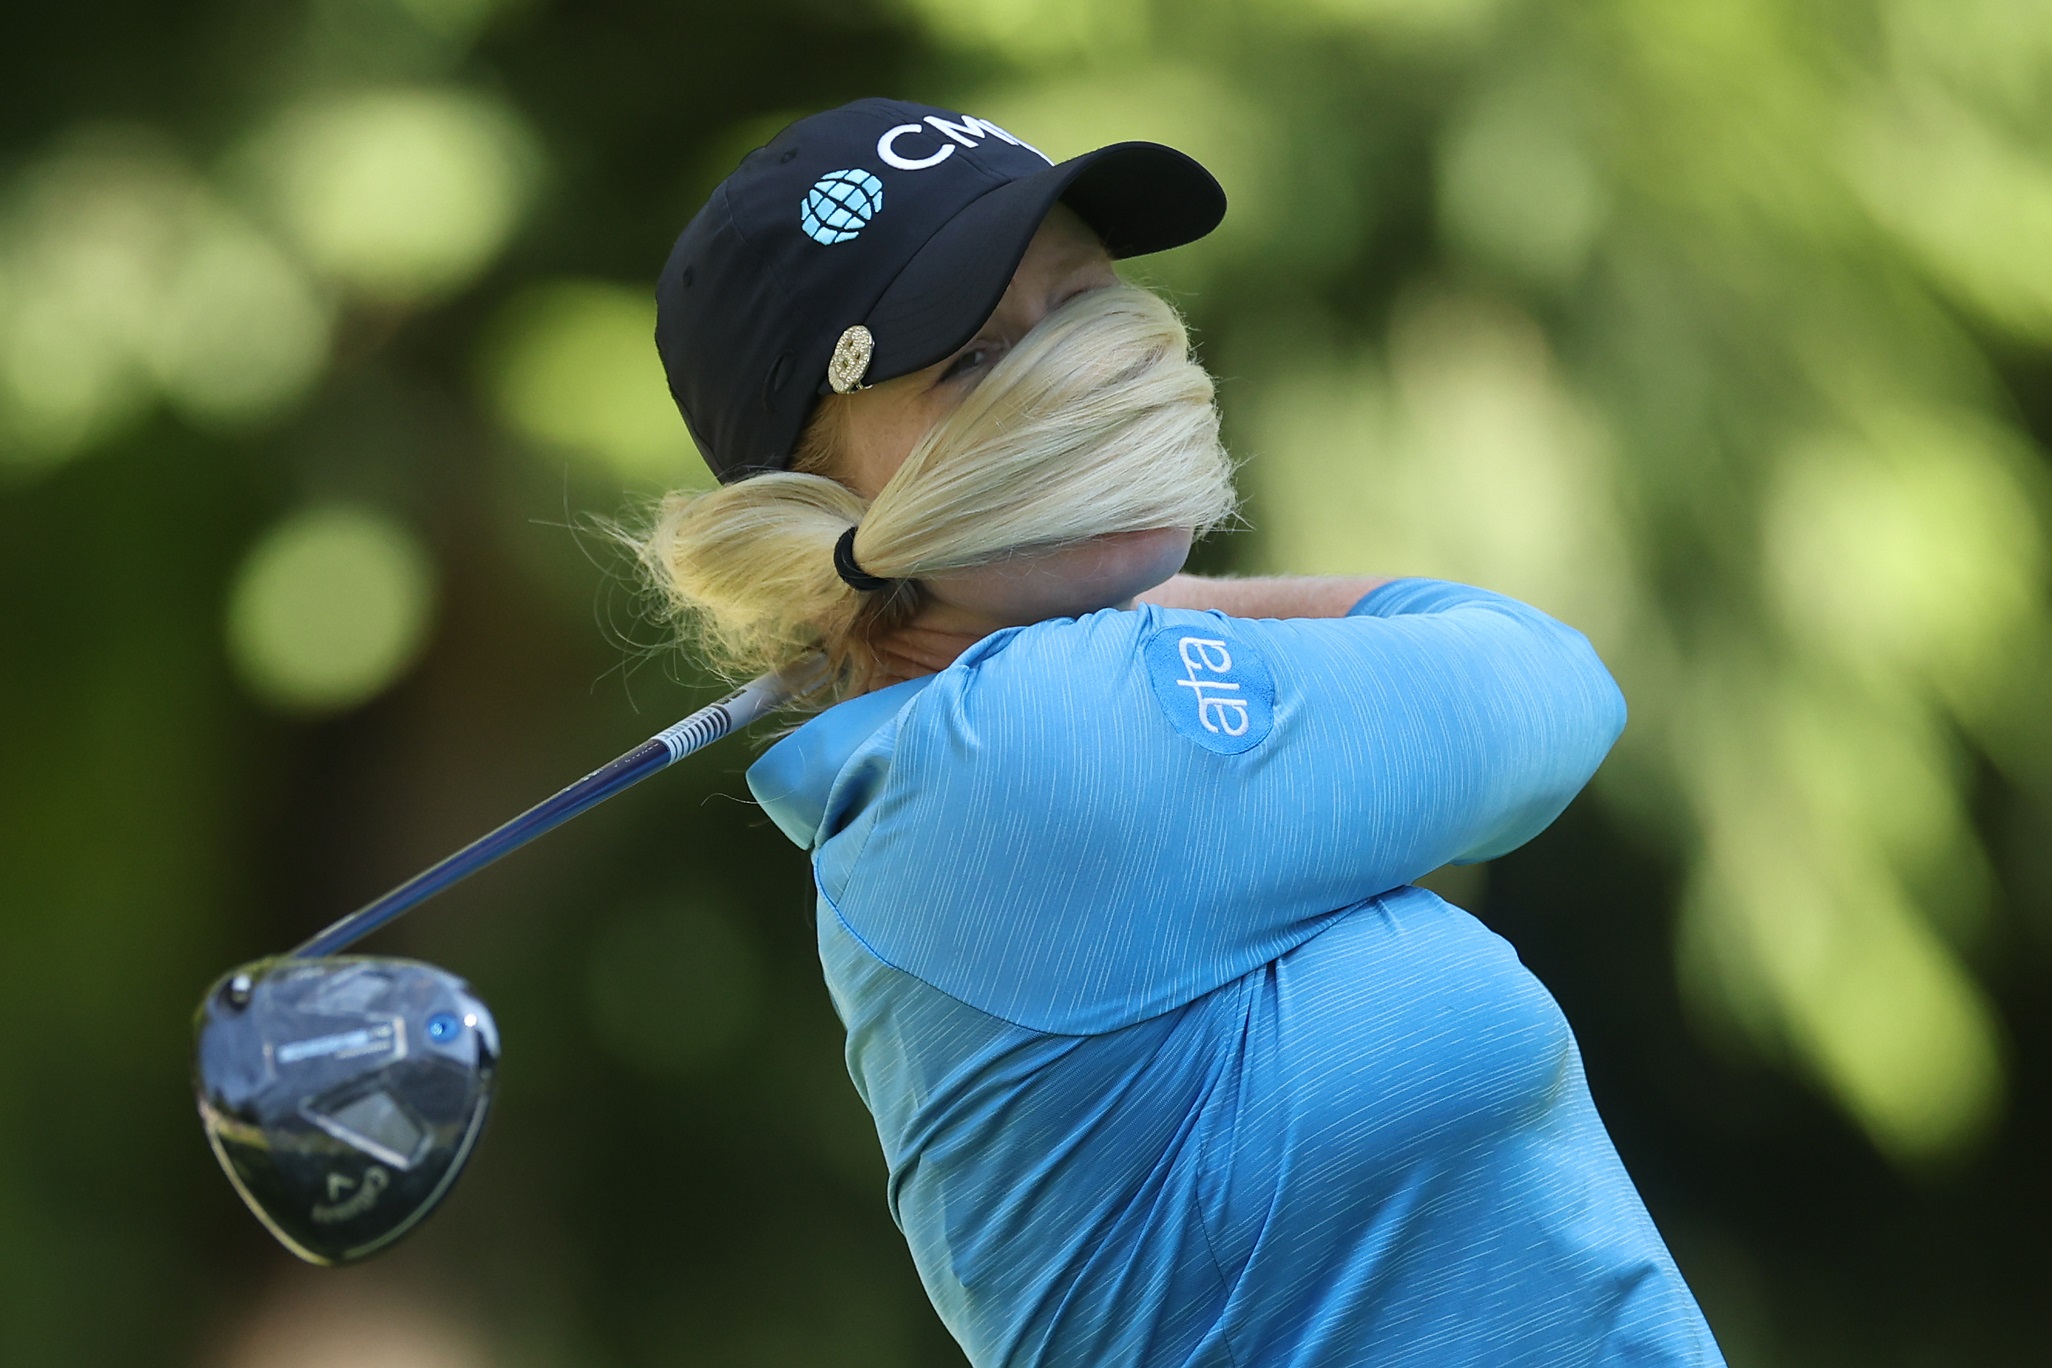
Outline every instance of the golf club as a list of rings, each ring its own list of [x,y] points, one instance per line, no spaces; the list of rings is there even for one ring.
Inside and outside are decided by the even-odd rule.
[[[471,1152],[490,1105],[501,1050],[490,1011],[462,980],[434,966],[406,959],[338,953],[452,884],[673,763],[757,719],[816,684],[823,666],[810,660],[781,673],[765,675],[688,716],[283,954],[232,969],[209,988],[195,1016],[195,1091],[206,1138],[233,1186],[261,1223],[297,1256],[317,1264],[346,1264],[386,1247],[417,1225],[447,1194]]]

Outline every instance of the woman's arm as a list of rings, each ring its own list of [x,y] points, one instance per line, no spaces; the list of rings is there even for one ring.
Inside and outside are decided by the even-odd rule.
[[[1136,601],[1167,608],[1215,610],[1241,618],[1343,618],[1372,590],[1388,581],[1384,578],[1291,576],[1287,577],[1225,578],[1181,574],[1137,596]]]
[[[880,815],[846,870],[822,865],[821,887],[843,918],[887,962],[1004,1019],[1064,1033],[1111,1029],[1182,1002],[1288,950],[1348,909],[1451,861],[1494,858],[1540,832],[1590,778],[1624,723],[1624,701],[1585,637],[1534,608],[1477,588],[1408,578],[1383,584],[1341,618],[1251,617],[1157,610],[1091,613],[1059,628],[992,635],[903,708],[890,742],[866,759],[874,771],[836,785],[846,802],[870,801]],[[1327,592],[1327,605],[1352,600],[1356,584]]]
[[[1362,577],[1285,577],[1223,578],[1178,574],[1130,600],[1167,608],[1215,610],[1241,618],[1338,618],[1347,616],[1363,597],[1388,580]],[[916,619],[875,643],[882,669],[875,688],[943,670],[970,646],[1001,626],[1033,620],[1041,604],[1023,607],[1007,603],[994,613],[986,602],[976,604],[982,610],[932,598]],[[1029,578],[1015,571],[998,582],[1014,597],[1024,597],[1033,587]],[[990,572],[981,572],[985,581],[993,578]],[[987,585],[982,598],[992,598]]]

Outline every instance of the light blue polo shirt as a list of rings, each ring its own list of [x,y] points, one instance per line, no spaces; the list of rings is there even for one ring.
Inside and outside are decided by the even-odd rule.
[[[1704,1364],[1723,1360],[1596,1114],[1567,1021],[1505,941],[1411,881],[1446,862],[1490,859],[1536,836],[1585,784],[1623,727],[1623,698],[1583,636],[1521,603],[1461,585],[1407,579],[1378,588],[1345,619],[1259,621],[1145,606],[998,632],[945,671],[834,706],[774,746],[748,773],[756,798],[815,862],[820,952],[855,1084],[874,1116],[889,1170],[888,1202],[934,1305],[975,1365],[1173,1366]]]

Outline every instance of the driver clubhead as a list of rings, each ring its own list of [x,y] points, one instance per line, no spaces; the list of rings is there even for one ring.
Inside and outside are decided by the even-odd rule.
[[[394,958],[341,956],[258,961],[225,974],[208,992],[196,1015],[195,1088],[209,1143],[234,1187],[258,1219],[292,1252],[314,1264],[340,1264],[363,1258],[402,1237],[437,1205],[456,1180],[483,1126],[494,1085],[500,1043],[491,1013],[462,980],[430,964]]]

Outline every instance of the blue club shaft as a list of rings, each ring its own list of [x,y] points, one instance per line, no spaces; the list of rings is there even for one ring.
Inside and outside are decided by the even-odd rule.
[[[313,958],[337,953],[455,883],[585,811],[771,711],[811,683],[816,664],[788,672],[761,676],[722,699],[697,711],[364,906],[337,921],[287,953],[292,958]]]

